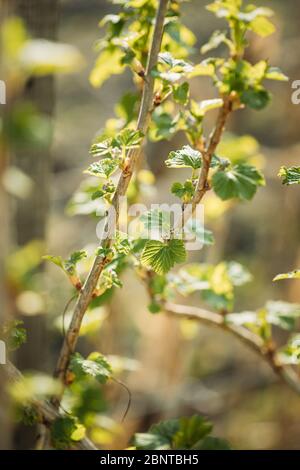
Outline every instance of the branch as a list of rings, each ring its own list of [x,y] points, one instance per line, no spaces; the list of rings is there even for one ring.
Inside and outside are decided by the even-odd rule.
[[[69,328],[65,337],[58,361],[55,375],[64,381],[66,371],[70,360],[70,356],[74,351],[76,346],[83,317],[91,301],[99,278],[108,261],[105,257],[97,256],[94,261],[93,265],[77,300],[71,322]],[[142,97],[139,115],[137,125],[137,130],[140,130],[145,135],[148,129],[150,116],[153,102],[154,84],[155,80],[151,72],[157,61],[163,35],[165,17],[167,12],[168,0],[160,0],[156,18],[151,46],[149,52]],[[115,210],[115,220],[117,223],[119,216],[119,201],[120,197],[125,195],[137,162],[141,152],[142,143],[140,147],[129,152],[125,163],[125,167],[121,174],[113,200],[112,205]],[[111,245],[111,231],[115,227],[111,227],[109,233],[101,241],[101,246],[108,247]]]
[[[55,407],[49,403],[45,401],[41,401],[33,397],[30,402],[37,412],[43,425],[49,428],[52,423],[61,416]],[[3,366],[9,383],[14,384],[23,379],[23,374],[9,361],[5,366]],[[93,443],[87,438],[83,438],[80,442],[74,443],[74,447],[78,449],[87,450],[97,450]]]
[[[201,202],[206,193],[209,189],[208,178],[212,158],[221,140],[225,127],[227,119],[232,110],[234,97],[230,96],[225,96],[223,99],[223,104],[219,111],[215,127],[209,139],[208,145],[202,153],[203,157],[202,161],[202,165],[194,195],[191,204],[186,205],[183,212],[183,223],[186,223],[194,213],[198,204]]]
[[[192,201],[193,210],[201,201],[206,192],[209,188],[208,183],[208,178],[211,161],[214,154],[221,140],[225,127],[227,119],[232,110],[232,96],[225,96],[223,102],[223,104],[219,111],[215,127],[210,137],[208,146],[204,153],[203,158],[202,166],[197,185],[196,189],[195,194]]]
[[[238,339],[249,348],[258,354],[261,358],[265,360],[281,380],[285,382],[290,388],[300,395],[300,380],[298,376],[292,368],[279,364],[276,360],[275,351],[267,347],[261,338],[244,327],[226,323],[224,316],[202,309],[196,307],[179,305],[167,302],[164,305],[165,311],[173,316],[180,318],[184,318],[196,320],[206,325],[220,328],[224,331],[230,333]]]

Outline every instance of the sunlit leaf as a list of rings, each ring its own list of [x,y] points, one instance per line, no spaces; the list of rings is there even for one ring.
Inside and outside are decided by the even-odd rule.
[[[223,200],[227,200],[233,198],[237,198],[243,200],[250,200],[255,196],[258,186],[264,186],[265,182],[263,175],[254,167],[246,164],[239,164],[241,165],[236,165],[226,171],[219,171],[215,173],[212,179],[213,188],[216,194]]]
[[[142,264],[153,269],[156,273],[161,274],[167,273],[175,264],[184,262],[186,258],[186,253],[183,241],[174,239],[167,242],[161,242],[157,240],[153,240],[147,241],[142,254],[141,260]]]
[[[300,270],[295,270],[293,271],[288,273],[280,274],[275,277],[273,281],[278,281],[290,279],[300,279]]]

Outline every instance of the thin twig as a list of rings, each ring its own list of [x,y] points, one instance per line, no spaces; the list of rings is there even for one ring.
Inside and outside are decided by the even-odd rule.
[[[163,305],[166,312],[176,317],[196,320],[206,325],[220,328],[224,331],[232,334],[244,344],[255,352],[268,363],[273,370],[280,378],[283,381],[300,396],[300,380],[298,376],[292,368],[278,363],[276,359],[276,355],[274,350],[267,347],[263,340],[257,335],[253,333],[244,327],[226,323],[224,316],[223,315],[206,310],[191,306],[180,305],[167,302]]]
[[[97,256],[94,261],[93,265],[80,294],[77,300],[70,325],[66,334],[56,367],[56,375],[64,382],[66,372],[69,362],[71,353],[75,350],[83,317],[91,301],[99,278],[108,261],[105,257]],[[146,70],[142,97],[137,126],[137,130],[139,130],[145,135],[148,129],[153,101],[154,84],[155,80],[151,73],[154,66],[156,65],[161,44],[164,28],[164,22],[167,11],[168,0],[160,0],[156,18],[151,46],[148,57],[148,61]],[[120,197],[125,195],[141,151],[142,143],[139,148],[131,150],[128,154],[112,203],[113,208],[115,209],[115,220],[118,221],[119,215],[119,201]],[[106,247],[111,246],[111,232],[115,227],[111,225],[110,230],[101,242],[101,246]],[[60,396],[55,402],[56,406],[59,404]]]
[[[128,395],[128,399],[126,407],[122,417],[121,422],[122,423],[124,422],[126,418],[128,413],[131,406],[132,400],[132,394],[130,390],[127,386],[126,384],[125,384],[121,381],[113,377],[112,378],[112,379],[115,383],[119,385],[126,391]]]

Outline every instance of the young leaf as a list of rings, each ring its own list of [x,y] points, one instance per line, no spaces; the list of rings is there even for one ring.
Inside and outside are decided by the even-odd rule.
[[[222,44],[226,44],[232,47],[231,41],[227,38],[226,32],[216,31],[212,34],[212,35],[208,42],[204,45],[202,46],[201,51],[202,54],[205,54],[210,51],[217,48]]]
[[[98,353],[93,353],[89,355],[87,359],[84,359],[79,353],[75,353],[71,358],[70,369],[75,375],[77,379],[81,379],[82,377],[89,376],[94,378],[102,384],[105,384],[112,374],[112,371],[110,365],[102,355]]]
[[[186,82],[183,83],[179,85],[174,85],[173,89],[173,93],[174,99],[177,103],[184,105],[186,105],[189,99],[189,84]]]
[[[164,274],[168,272],[175,264],[184,262],[186,258],[186,251],[182,240],[176,240],[174,239],[167,242],[163,242],[155,240],[151,240],[147,242],[142,253],[141,261],[144,266],[150,267],[158,274]]]
[[[64,264],[64,268],[68,273],[72,275],[76,273],[76,267],[79,262],[86,258],[87,258],[87,253],[85,250],[81,250],[79,251],[73,252],[67,260],[65,260]]]
[[[279,175],[282,179],[282,184],[287,185],[300,184],[300,167],[294,167],[288,168],[283,166],[280,170]]]
[[[268,68],[265,74],[265,78],[270,80],[281,81],[289,81],[289,78],[277,67],[268,67]]]
[[[231,314],[226,316],[226,320],[232,323],[245,326],[261,336],[265,339],[269,338],[271,334],[270,329],[271,331],[270,325],[274,325],[286,330],[294,330],[297,320],[300,316],[300,306],[296,304],[291,304],[284,302],[275,302],[269,301],[263,309],[261,309],[256,312],[245,312],[237,314]]]
[[[198,118],[203,118],[208,111],[220,108],[223,104],[223,100],[221,99],[212,99],[208,100],[204,100],[198,103],[192,100],[191,109],[192,114]]]
[[[119,166],[118,161],[115,160],[110,158],[105,158],[97,162],[93,162],[85,171],[85,173],[95,176],[109,179],[108,178],[117,170]]]
[[[277,357],[280,363],[286,365],[293,365],[295,366],[300,364],[300,335],[298,334],[293,336],[285,347],[281,349],[277,355]]]
[[[283,280],[292,279],[300,279],[300,270],[294,270],[294,271],[287,273],[277,275],[273,280],[274,282]]]
[[[213,175],[212,182],[213,188],[216,194],[223,200],[227,200],[233,198],[237,198],[243,200],[251,200],[256,193],[258,186],[264,186],[265,182],[263,175],[254,167],[246,164],[234,165],[231,169],[224,171],[219,171]]]
[[[190,202],[194,194],[195,190],[194,184],[191,180],[187,180],[184,184],[182,184],[178,182],[173,183],[171,190],[172,194],[173,194],[181,199],[183,203],[187,203]]]
[[[272,324],[280,327],[286,330],[292,330],[295,328],[297,319],[300,318],[300,305],[285,302],[277,301],[270,301],[266,304],[265,308],[267,313],[267,321]]]
[[[137,131],[130,129],[127,128],[123,130],[112,140],[112,144],[113,148],[115,146],[124,147],[127,149],[135,148],[139,146],[143,138],[143,134],[141,131]]]
[[[185,145],[182,149],[175,151],[170,152],[169,157],[165,163],[167,167],[172,168],[186,168],[199,169],[201,166],[202,158],[201,153],[197,150],[192,149],[189,145]]]

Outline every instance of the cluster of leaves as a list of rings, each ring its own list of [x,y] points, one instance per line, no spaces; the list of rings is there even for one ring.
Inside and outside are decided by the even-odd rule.
[[[241,264],[234,262],[221,262],[215,266],[208,264],[193,264],[187,265],[180,269],[178,273],[170,276],[170,284],[182,295],[187,296],[196,292],[200,292],[202,300],[214,308],[220,311],[225,311],[232,310],[234,303],[234,294],[235,288],[243,285],[251,281],[252,277],[248,270],[244,268]]]
[[[133,439],[133,444],[137,450],[230,450],[228,443],[221,439],[212,436],[211,433],[213,428],[212,424],[203,417],[195,415],[189,418],[172,419],[152,426],[147,433],[136,433]]]
[[[214,154],[210,165],[213,170],[211,181],[212,186],[217,196],[223,201],[235,198],[242,200],[251,200],[254,196],[259,186],[264,186],[265,182],[264,177],[258,169],[251,165],[244,163],[232,164],[229,159],[219,157]],[[203,158],[200,152],[188,146],[184,146],[181,150],[171,152],[166,162],[167,167],[172,168],[192,168],[192,173],[191,178],[187,180],[182,184],[177,182],[172,185],[171,192],[181,199],[183,203],[187,203],[191,201],[195,192],[195,182],[198,179],[197,170],[201,168]]]
[[[276,326],[288,331],[292,331],[296,328],[297,321],[300,317],[300,305],[277,301],[269,301],[264,308],[259,309],[257,312],[244,312],[236,314],[230,314],[226,316],[226,321],[236,325],[243,325],[258,335],[267,343],[272,339],[272,325]]]
[[[45,260],[50,261],[62,269],[69,279],[71,283],[76,289],[81,290],[82,284],[77,271],[77,266],[79,262],[86,258],[87,258],[87,254],[85,250],[81,250],[72,253],[68,259],[64,260],[59,256],[46,255],[42,257]]]
[[[105,178],[109,180],[110,178],[118,168],[123,169],[126,156],[126,151],[139,147],[142,141],[143,135],[140,131],[136,131],[128,128],[125,128],[112,138],[96,141],[91,148],[91,154],[95,157],[104,157],[99,161],[91,164],[86,171],[87,173],[98,177]],[[114,192],[112,188],[105,190],[102,187],[102,191],[92,197],[103,197],[106,193],[110,194]]]
[[[279,175],[282,179],[283,184],[285,185],[289,185],[300,184],[300,167],[294,167],[288,168],[283,166],[280,170]]]
[[[110,14],[105,16],[100,23],[100,27],[106,27],[106,35],[97,45],[99,53],[95,66],[90,77],[91,83],[95,86],[100,87],[112,74],[122,74],[126,66],[130,67],[136,77],[142,77],[146,66],[147,53],[149,49],[150,35],[152,26],[156,13],[157,4],[155,0],[126,0],[128,1],[118,2],[122,7],[121,13],[117,14]],[[179,6],[177,2],[170,2],[169,10],[167,14],[165,32],[162,48],[171,52],[175,51],[182,57],[186,56],[190,51],[195,42],[195,37],[191,31],[179,22]]]
[[[74,444],[84,438],[86,431],[84,425],[80,424],[77,418],[71,415],[57,418],[51,425],[51,437],[52,445],[57,449],[67,449],[71,448]]]
[[[218,17],[227,20],[228,31],[215,33],[208,43],[201,49],[204,54],[224,44],[229,48],[229,58],[208,58],[198,64],[192,64],[188,57],[195,43],[195,36],[179,21],[180,9],[177,2],[170,2],[166,20],[165,33],[157,65],[151,72],[156,79],[154,105],[148,138],[156,140],[171,138],[178,130],[184,131],[190,144],[170,153],[166,161],[167,168],[191,168],[191,177],[183,182],[175,182],[170,191],[185,204],[192,201],[204,158],[203,137],[203,123],[207,113],[223,106],[225,96],[232,97],[234,110],[246,105],[260,110],[269,102],[269,96],[263,85],[265,79],[286,80],[285,76],[277,69],[270,67],[265,60],[253,65],[243,59],[248,30],[263,36],[271,34],[275,29],[270,22],[271,10],[266,8],[244,7],[241,1],[228,0],[215,2],[207,7]],[[147,52],[149,48],[151,28],[156,11],[156,1],[123,1],[121,13],[105,16],[100,25],[106,28],[106,36],[98,43],[99,55],[90,79],[94,86],[100,86],[113,74],[119,74],[128,66],[133,73],[134,82],[139,86],[143,83]],[[139,100],[136,94],[129,92],[123,97],[116,108],[117,119],[109,120],[106,127],[96,139],[91,148],[91,155],[100,159],[89,166],[86,172],[100,181],[86,187],[71,207],[81,213],[98,211],[98,215],[105,218],[107,204],[111,204],[116,188],[114,176],[117,171],[125,169],[128,152],[141,145],[144,135],[134,130],[136,122],[136,105]],[[264,178],[259,169],[244,159],[233,159],[227,154],[215,155],[211,158],[209,182],[217,196],[224,201],[232,199],[251,200],[259,187],[265,184]],[[161,275],[166,274],[175,264],[183,262],[186,257],[184,240],[176,239],[175,233],[168,238],[158,239],[152,237],[147,241],[141,254],[141,264]],[[198,76],[209,76],[212,80],[221,97],[198,102],[191,99],[188,80]]]
[[[210,165],[207,185],[221,201],[235,200],[250,201],[265,181],[257,162],[257,146],[250,137],[241,137],[237,146],[222,142],[213,156],[207,154],[209,138],[204,133],[208,112],[220,112],[229,99],[233,112],[247,106],[255,110],[262,110],[270,102],[270,95],[265,86],[265,80],[288,80],[282,72],[264,60],[252,65],[244,56],[248,34],[253,33],[266,37],[275,31],[270,19],[272,12],[268,7],[243,6],[242,0],[217,0],[208,6],[208,10],[227,22],[227,31],[215,32],[201,52],[206,54],[222,45],[228,49],[227,57],[209,57],[194,65],[189,59],[196,40],[192,32],[180,22],[180,1],[170,1],[165,24],[165,32],[157,65],[150,71],[155,80],[155,92],[149,130],[145,136],[136,129],[137,111],[140,100],[140,90],[144,85],[146,63],[157,5],[157,0],[113,0],[121,6],[121,13],[106,15],[99,25],[106,28],[105,37],[97,43],[98,57],[90,78],[92,85],[99,87],[113,75],[122,74],[126,67],[130,69],[138,92],[126,93],[115,108],[115,118],[109,120],[91,146],[91,155],[96,158],[85,171],[89,176],[89,180],[69,206],[70,211],[83,214],[92,213],[106,219],[108,206],[113,203],[120,171],[126,172],[131,151],[141,146],[145,137],[155,141],[170,139],[181,130],[185,135],[188,144],[169,153],[165,163],[168,168],[190,170],[189,179],[174,182],[170,192],[181,200],[182,209],[193,200],[197,183],[208,157]],[[159,312],[163,302],[179,293],[185,296],[200,293],[202,300],[224,314],[225,321],[245,326],[268,342],[272,336],[272,324],[292,331],[299,316],[299,307],[277,302],[270,302],[260,311],[228,314],[233,309],[235,288],[252,280],[249,272],[238,263],[225,261],[216,265],[204,264],[190,264],[173,273],[169,272],[174,266],[186,261],[186,237],[179,238],[176,227],[162,211],[151,211],[140,218],[144,230],[152,235],[144,237],[143,231],[134,243],[125,234],[117,233],[113,246],[97,248],[96,255],[104,258],[106,264],[94,293],[94,302],[100,302],[115,287],[122,287],[119,274],[130,258],[142,278],[146,278],[151,296],[150,312]],[[72,415],[59,418],[52,427],[52,441],[56,448],[67,448],[85,435],[86,429],[93,427],[106,406],[100,387],[112,378],[112,369],[107,360],[99,353],[92,353],[86,359],[77,353],[72,356],[67,376],[69,386],[64,396]],[[137,449],[229,449],[226,443],[211,436],[212,426],[203,418],[196,416],[166,422],[152,427],[148,434],[135,434],[134,444]],[[82,283],[76,265],[88,256],[84,250],[73,253],[68,260],[50,256],[45,257],[63,269],[76,289],[81,289]],[[219,97],[198,102],[191,98],[189,79],[208,76],[216,89]],[[184,230],[202,237],[204,245],[214,243],[213,234],[192,219]],[[128,193],[137,198],[143,183],[139,172],[132,180]],[[285,184],[297,182],[297,169],[281,171]],[[299,356],[298,345],[296,340],[284,353],[292,358]]]

